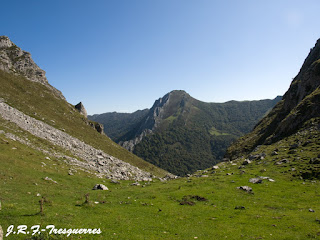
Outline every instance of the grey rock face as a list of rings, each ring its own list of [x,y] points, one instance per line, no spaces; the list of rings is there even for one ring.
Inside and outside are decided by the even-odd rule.
[[[85,116],[87,119],[87,112],[83,104],[81,103],[83,102],[79,102],[76,106],[75,104],[75,107],[80,113],[81,114]]]
[[[145,129],[141,134],[137,136],[133,139],[128,141],[120,141],[119,144],[120,145],[125,148],[129,151],[133,152],[135,145],[136,145],[141,142],[144,137],[150,134],[152,134],[153,131],[149,129]]]
[[[185,97],[190,97],[186,92],[182,91],[177,91],[177,90],[169,93],[155,101],[154,105],[152,107],[147,115],[140,123],[138,128],[134,130],[134,134],[133,135],[132,133],[130,138],[125,140],[126,141],[120,141],[119,144],[125,148],[130,151],[133,151],[135,146],[136,145],[141,142],[144,137],[148,135],[153,133],[160,125],[161,121],[167,117],[166,114],[168,108],[170,108],[169,105],[172,101],[172,98],[178,93],[182,94]]]
[[[46,86],[55,93],[56,96],[60,98],[65,99],[61,92],[50,85],[45,75],[45,71],[40,68],[33,60],[29,52],[24,51],[13,43],[8,37],[4,36],[0,36],[0,70],[24,76],[31,81],[38,82]]]
[[[10,71],[22,74],[30,80],[32,81],[39,82],[43,84],[49,84],[45,76],[45,71],[39,68],[31,58],[31,54],[21,49],[11,42],[9,38],[5,36],[0,36],[0,59],[2,64],[0,64],[0,69],[6,71]]]
[[[13,46],[14,45],[10,39],[8,37],[4,36],[0,36],[0,49],[3,48],[9,48]]]

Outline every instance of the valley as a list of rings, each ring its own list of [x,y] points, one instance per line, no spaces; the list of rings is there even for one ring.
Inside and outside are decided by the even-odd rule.
[[[205,103],[193,98],[187,93],[181,90],[175,90],[156,100],[154,104],[150,110],[143,110],[137,111],[131,114],[119,113],[107,113],[99,115],[87,116],[92,120],[99,122],[104,125],[105,132],[108,136],[112,136],[113,140],[143,159],[176,175],[185,176],[199,169],[204,169],[222,161],[226,150],[229,145],[238,138],[251,130],[257,122],[273,108],[282,98],[279,96],[272,100],[246,101],[231,101],[224,103]],[[113,127],[116,121],[117,127]],[[121,128],[123,132],[116,130]]]
[[[83,105],[80,110],[68,102],[61,92],[49,84],[43,71],[33,61],[30,54],[22,50],[7,37],[1,35],[0,43],[0,238],[40,240],[55,239],[276,239],[320,239],[320,208],[319,204],[320,188],[320,157],[319,72],[320,44],[319,40],[311,50],[301,69],[282,99],[238,102],[233,101],[219,104],[207,103],[196,100],[184,91],[174,91],[157,100],[151,109],[146,109],[130,114],[106,114],[109,123],[113,123],[111,136],[124,146],[133,146],[132,153],[114,142],[102,132],[100,124],[86,117]],[[38,224],[43,229],[52,224],[58,229],[100,229],[98,234],[72,234],[43,232],[35,235],[9,231],[12,224],[15,230],[20,225],[26,225],[29,229]],[[186,177],[177,177],[171,173],[181,174]],[[189,165],[181,159],[191,159]],[[147,162],[134,153],[146,157]],[[98,183],[101,189],[95,189]]]

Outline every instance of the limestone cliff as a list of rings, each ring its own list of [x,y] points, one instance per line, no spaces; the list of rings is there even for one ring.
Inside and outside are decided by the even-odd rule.
[[[189,94],[184,91],[180,90],[174,90],[163,96],[163,97],[156,100],[149,112],[135,128],[124,136],[122,138],[119,143],[120,145],[124,147],[130,151],[133,151],[135,146],[136,145],[141,142],[144,137],[154,132],[158,128],[160,127],[162,121],[176,112],[183,102],[187,99],[191,98]]]
[[[56,96],[60,98],[65,99],[61,92],[49,84],[47,79],[45,75],[45,71],[40,68],[33,60],[30,53],[23,50],[17,46],[6,36],[0,36],[0,69],[7,72],[21,75],[27,78],[28,80],[40,83],[48,87]]]
[[[313,118],[320,117],[320,91],[319,87],[320,83],[320,39],[319,39],[305,60],[299,72],[292,82],[288,90],[283,97],[282,101],[279,102],[269,114],[258,123],[252,132],[245,136],[235,143],[228,149],[227,154],[228,157],[236,157],[244,153],[252,151],[257,145],[272,143],[292,134],[298,130],[307,121]]]

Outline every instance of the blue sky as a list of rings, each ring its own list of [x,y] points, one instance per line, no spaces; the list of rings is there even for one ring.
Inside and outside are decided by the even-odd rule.
[[[115,111],[128,112],[151,107],[154,101],[171,90],[180,89],[184,90],[197,99],[208,102],[222,102],[230,100],[253,100],[271,98],[284,94],[293,78],[298,72],[305,58],[320,36],[320,30],[318,23],[320,4],[318,0],[299,1],[291,0],[272,1],[234,0],[98,0],[91,1],[75,0],[62,1],[12,0],[2,2],[0,35],[7,35],[12,41],[25,50],[31,52],[33,58],[40,67],[46,71],[49,82],[61,91],[70,103],[75,104],[82,100],[89,114]]]

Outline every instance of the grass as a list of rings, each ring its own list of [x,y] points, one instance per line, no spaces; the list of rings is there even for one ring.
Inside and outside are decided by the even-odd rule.
[[[42,121],[75,137],[96,148],[104,151],[109,154],[129,163],[153,174],[157,176],[164,176],[167,172],[150,164],[116,144],[107,137],[96,132],[89,125],[89,121],[83,117],[80,113],[75,110],[74,106],[61,99],[56,97],[48,88],[41,84],[34,82],[32,82],[20,76],[15,76],[0,70],[0,97],[4,99],[6,103],[30,116]]]
[[[320,164],[311,164],[310,160],[317,158],[320,151],[320,136],[317,127],[319,122],[311,120],[300,132],[271,145],[259,147],[253,154],[265,153],[266,157],[245,166],[241,165],[245,156],[232,162],[220,163],[217,170],[209,169],[198,172],[191,177],[162,182],[158,180],[150,182],[140,182],[140,186],[133,186],[131,181],[122,181],[118,185],[106,179],[97,178],[94,174],[77,168],[73,175],[68,175],[70,166],[60,159],[54,158],[11,139],[0,133],[0,199],[2,208],[0,212],[0,223],[6,235],[9,226],[28,225],[26,226],[41,225],[41,229],[53,224],[57,228],[101,228],[101,235],[72,235],[67,239],[251,239],[320,239],[320,208],[319,203],[320,191],[319,174]],[[165,171],[158,169],[136,157],[92,129],[87,122],[71,105],[56,97],[42,85],[0,71],[0,95],[7,103],[31,116],[41,120],[117,157],[159,175],[164,175]],[[21,138],[27,139],[35,145],[50,150],[63,150],[18,128],[13,124],[0,118],[0,130],[12,133]],[[10,234],[7,239],[66,239],[65,235],[50,235],[44,233],[38,236]],[[251,184],[248,179],[262,175],[272,178],[275,182],[264,180],[262,184]],[[109,191],[93,191],[93,185],[101,183],[108,187]],[[236,188],[247,185],[253,188],[253,195]],[[43,198],[43,211],[41,214],[39,202]],[[301,143],[295,150],[289,147],[296,143]],[[275,164],[282,159],[287,159],[287,163]],[[56,183],[46,180],[46,177],[53,179]],[[276,149],[277,155],[272,154]]]
[[[24,224],[30,227],[39,223],[42,228],[52,223],[58,228],[101,228],[101,235],[72,235],[67,239],[129,239],[320,239],[320,226],[316,219],[320,219],[320,185],[318,179],[300,180],[300,172],[308,171],[310,167],[309,160],[319,154],[319,136],[314,132],[306,132],[301,135],[296,135],[269,146],[261,146],[256,153],[266,152],[267,157],[240,168],[243,159],[227,163],[220,163],[217,170],[208,169],[197,173],[208,177],[198,177],[182,178],[166,182],[155,180],[149,183],[140,182],[141,186],[132,186],[132,181],[123,181],[119,184],[113,184],[105,179],[98,179],[93,175],[79,170],[72,176],[68,175],[69,165],[55,159],[48,160],[44,154],[0,135],[0,176],[2,209],[0,213],[0,221],[5,233],[9,225],[19,225]],[[263,175],[272,178],[275,182],[264,181],[260,184],[248,183],[249,178]],[[302,141],[311,141],[306,146],[297,148],[297,153],[290,153],[290,146],[298,139]],[[94,191],[90,189],[97,183],[105,184],[110,191]],[[46,200],[43,214],[39,214],[39,199],[44,196]],[[245,185],[253,187],[253,195],[236,188]],[[26,239],[26,235],[11,235],[6,239]],[[192,205],[180,205],[180,202],[187,198],[196,204]],[[284,158],[290,162],[275,166],[275,162]],[[207,201],[198,201],[189,196],[199,196],[207,199]],[[55,180],[58,184],[43,179],[47,176]],[[270,155],[276,147],[279,155]],[[89,203],[85,203],[85,196],[89,192]],[[59,239],[57,235],[50,235],[49,239]],[[310,207],[316,212],[309,212]],[[234,209],[241,206],[245,209]]]
[[[212,127],[209,131],[210,134],[214,136],[223,136],[230,135],[232,134],[226,133],[225,133],[216,129],[215,127]]]

